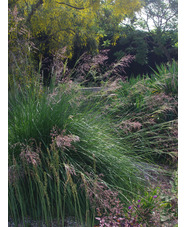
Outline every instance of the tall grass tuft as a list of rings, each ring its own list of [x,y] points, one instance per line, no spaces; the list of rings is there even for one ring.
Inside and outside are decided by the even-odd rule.
[[[103,201],[102,185],[113,191],[118,191],[120,199],[127,205],[128,201],[144,190],[145,177],[150,174],[147,170],[152,171],[152,166],[145,164],[142,157],[134,155],[134,151],[131,148],[129,139],[124,146],[121,141],[110,126],[109,118],[103,115],[98,107],[98,103],[91,103],[87,108],[83,105],[84,99],[81,93],[75,88],[66,85],[62,85],[50,91],[46,89],[41,92],[31,86],[27,89],[20,89],[9,95],[9,217],[13,219],[15,224],[22,222],[26,227],[26,221],[29,217],[34,220],[39,220],[49,226],[55,218],[59,225],[65,226],[65,217],[74,216],[78,222],[84,223],[87,226],[93,226],[95,220],[96,210],[95,203],[96,199]],[[92,198],[94,201],[94,206],[91,202]],[[98,178],[101,184],[98,184]],[[89,196],[91,191],[92,197]]]
[[[178,74],[178,66],[176,62],[171,63],[173,64],[167,66],[163,65],[159,66],[157,71],[151,77],[147,76],[128,79],[128,81],[120,82],[120,88],[115,90],[115,97],[111,103],[103,109],[110,114],[114,122],[113,127],[115,127],[119,137],[123,137],[124,146],[129,139],[131,141],[129,149],[135,150],[138,155],[142,155],[155,160],[161,161],[164,163],[169,162],[171,163],[177,160],[177,142],[178,108],[178,96],[177,92]]]

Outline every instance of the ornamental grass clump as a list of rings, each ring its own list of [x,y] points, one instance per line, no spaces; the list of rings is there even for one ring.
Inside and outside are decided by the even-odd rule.
[[[140,155],[146,156],[151,159],[157,160],[164,162],[177,163],[177,132],[178,110],[177,77],[178,79],[177,68],[177,63],[173,61],[172,65],[164,66],[159,67],[155,75],[133,78],[131,78],[127,81],[119,82],[120,87],[114,91],[115,98],[111,100],[110,104],[103,108],[105,113],[109,114],[111,116],[113,124],[119,137],[123,137],[123,144],[127,145],[127,141],[131,141],[131,149]],[[175,83],[173,87],[170,86],[171,83]]]
[[[90,198],[87,194],[91,187],[87,185],[83,190],[81,186],[85,183],[82,176],[84,175],[87,182],[95,182],[96,176],[103,173],[102,182],[113,190],[119,191],[118,198],[127,204],[129,200],[144,190],[145,176],[148,175],[147,169],[153,169],[152,165],[145,165],[144,161],[141,157],[137,157],[129,145],[131,141],[126,141],[126,146],[122,145],[121,141],[110,126],[109,117],[102,114],[98,107],[98,103],[90,103],[89,106],[82,108],[84,100],[81,100],[78,90],[71,85],[71,89],[66,85],[62,85],[52,91],[46,90],[39,94],[30,88],[17,91],[9,96],[9,176],[11,176],[9,180],[9,216],[17,225],[29,218],[43,222],[49,227],[53,219],[57,219],[58,225],[64,226],[65,221],[65,217],[73,216],[80,222],[90,226],[94,223],[96,207],[92,207],[90,203]],[[94,196],[98,195],[95,191]]]

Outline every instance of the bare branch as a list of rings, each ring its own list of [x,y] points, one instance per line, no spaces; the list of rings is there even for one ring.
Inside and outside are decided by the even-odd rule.
[[[163,28],[164,32],[169,21],[170,20],[176,16],[177,14],[177,12],[176,12],[168,18],[166,20],[164,24],[164,30]]]

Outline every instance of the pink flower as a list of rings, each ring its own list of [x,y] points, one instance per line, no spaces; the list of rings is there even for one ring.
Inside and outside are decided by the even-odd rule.
[[[40,162],[39,154],[31,150],[33,149],[29,146],[25,146],[27,147],[23,148],[21,154],[20,152],[20,157],[22,160],[23,161],[31,164],[35,166],[37,166]]]

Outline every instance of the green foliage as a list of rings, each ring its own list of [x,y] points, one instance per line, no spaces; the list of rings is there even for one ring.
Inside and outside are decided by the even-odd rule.
[[[144,193],[143,198],[139,198],[136,202],[129,207],[129,211],[127,217],[129,220],[134,218],[135,222],[142,224],[143,223],[150,223],[151,217],[153,213],[154,208],[157,208],[158,202],[157,200],[159,188],[155,188],[157,189],[146,191],[145,194]]]
[[[115,24],[118,25],[126,14],[132,13],[140,7],[140,4],[138,0],[135,0],[130,2],[118,0],[116,1],[108,0],[110,1],[98,1],[100,0],[93,1],[89,0],[83,1],[80,0],[76,1],[65,1],[31,0],[27,0],[26,2],[22,0],[18,0],[17,3],[18,11],[20,11],[25,19],[26,23],[30,29],[32,34],[38,42],[37,45],[42,54],[46,51],[47,47],[49,52],[58,50],[58,49],[66,46],[68,50],[67,53],[69,57],[72,56],[73,45],[77,38],[79,40],[78,45],[86,46],[90,40],[95,40],[97,43],[102,35],[99,31],[99,24],[101,17],[105,11],[109,11],[109,15],[112,25],[115,19]]]
[[[170,181],[171,187],[171,189],[169,189],[168,194],[160,194],[161,201],[160,206],[162,208],[161,217],[160,217],[162,222],[168,220],[178,218],[178,209],[177,205],[178,201],[178,172],[176,171],[173,172],[173,177]]]
[[[103,46],[104,48],[108,48],[111,44],[111,41],[107,39],[108,40],[103,41],[102,47]]]
[[[143,3],[143,7],[140,12],[137,13],[135,17],[131,20],[131,24],[135,26],[141,26],[142,24],[143,29],[150,31],[159,31],[163,32],[171,30],[177,30],[178,10],[178,1],[176,0],[167,0],[169,1],[163,0],[145,0]],[[138,20],[139,18],[139,22],[138,24]]]
[[[130,2],[121,0],[112,1],[114,0],[105,1],[95,0],[96,1],[89,0],[83,1],[67,0],[63,1],[47,0],[20,0],[16,1],[11,1],[9,4],[9,68],[9,79],[10,88],[15,81],[20,84],[30,83],[30,78],[38,71],[44,78],[44,84],[48,84],[50,80],[50,73],[52,69],[53,58],[58,50],[65,48],[65,53],[63,53],[65,57],[72,58],[76,51],[81,52],[87,51],[91,53],[95,53],[98,52],[98,46],[100,39],[105,47],[111,44],[115,44],[119,36],[118,30],[119,24],[125,16],[132,13],[140,8],[140,0],[134,0]],[[104,25],[107,18],[109,21],[109,25],[111,28],[116,27],[111,37],[109,37],[108,33],[102,24]],[[24,79],[19,75],[25,73]],[[25,64],[30,67],[24,68]]]
[[[149,219],[157,204],[158,187],[153,191],[146,191],[147,179],[153,178],[153,174],[158,174],[157,166],[150,164],[156,160],[173,164],[177,159],[177,99],[178,71],[176,62],[167,65],[157,66],[157,70],[154,75],[134,78],[118,84],[120,88],[114,84],[105,90],[92,95],[82,92],[79,85],[75,85],[68,77],[74,70],[79,73],[75,66],[72,71],[68,71],[67,58],[73,55],[74,45],[96,52],[100,39],[104,47],[115,44],[121,33],[120,23],[127,15],[131,15],[140,8],[139,1],[108,0],[108,1],[76,0],[60,2],[45,0],[10,0],[9,5],[9,131],[9,173],[9,216],[17,226],[22,222],[25,227],[29,218],[39,221],[40,226],[44,223],[50,227],[55,218],[58,226],[64,226],[66,217],[73,216],[78,222],[87,226],[94,226],[96,214],[96,205],[105,210],[110,206],[115,211],[115,207],[104,203],[109,201],[117,204],[113,196],[112,201],[105,197],[109,191],[112,196],[118,190],[118,196],[126,209],[133,199],[135,202],[140,194],[140,202],[132,204],[138,208],[137,214],[139,222],[143,222],[144,216]],[[57,79],[57,69],[61,68],[59,74],[67,80],[68,84],[62,84],[55,87],[55,76],[52,80],[53,84],[48,88],[42,86],[40,72],[43,59],[50,55],[54,57],[54,71]],[[131,45],[127,50],[130,54],[135,49],[136,61],[141,64],[145,64],[148,51],[144,32],[132,30],[128,35]],[[174,196],[160,195],[162,214],[162,221],[168,215],[177,217],[177,174],[172,184],[172,192]],[[119,61],[109,66],[109,70],[103,67],[103,76],[112,74],[119,75],[117,69],[127,63],[123,57],[126,53],[122,50],[114,53]],[[160,42],[164,47],[168,38],[173,40],[171,45],[176,43],[176,34],[174,28],[163,33],[157,29],[152,35],[155,41]],[[91,61],[87,76],[92,78],[97,82],[98,78],[97,74],[100,64],[107,60],[107,55],[99,58],[90,57]],[[171,7],[175,7],[175,1],[171,1]],[[133,218],[133,214],[129,212],[129,218]],[[66,61],[59,65],[61,59]],[[154,50],[161,54],[158,49]]]
[[[9,72],[8,77],[8,82],[9,88],[13,87],[15,83],[20,85],[23,86],[30,86],[35,81],[39,79],[39,76],[35,69],[35,62],[33,58],[33,52],[37,50],[36,49],[34,43],[32,42],[32,38],[30,32],[28,28],[25,24],[25,21],[18,11],[18,9],[16,5],[13,9],[9,9],[9,14],[8,12],[9,20],[8,26],[9,32],[8,36],[9,40],[8,45],[9,46],[8,53],[8,68]]]
[[[160,0],[152,1],[146,0],[145,5],[141,12],[140,16],[140,20],[142,20],[146,30],[151,34],[152,34],[152,39],[150,43],[155,44],[154,51],[155,53],[166,56],[168,61],[172,61],[170,56],[172,51],[170,47],[174,47],[175,43],[177,43],[177,39],[178,39],[177,35],[178,15],[178,1],[176,0],[164,1],[166,0]],[[139,25],[138,22],[137,25]]]
[[[124,204],[124,211],[134,198],[136,202],[140,194],[141,210],[134,215],[138,214],[141,222],[145,214],[149,219],[156,204],[157,189],[150,192],[145,190],[149,179],[153,179],[153,174],[158,174],[157,166],[150,163],[155,160],[162,161],[169,160],[171,164],[175,162],[177,153],[177,92],[176,84],[171,88],[170,83],[177,80],[177,65],[175,61],[170,67],[161,66],[157,74],[151,77],[137,78],[132,78],[128,81],[122,82],[115,82],[108,88],[95,95],[84,94],[78,85],[72,83],[62,84],[56,87],[52,85],[49,89],[43,88],[39,82],[30,85],[16,88],[17,84],[9,92],[9,199],[9,217],[13,219],[16,225],[28,218],[40,221],[49,226],[55,218],[58,224],[64,226],[65,217],[73,216],[79,222],[89,226],[94,226],[96,201],[100,201],[104,209],[105,194],[108,190],[117,191],[120,199]],[[166,213],[176,214],[176,196],[167,198],[162,195],[162,208]],[[171,187],[176,193],[177,182],[175,178],[175,187]]]
[[[9,139],[12,144],[19,142],[24,143],[25,139],[28,140],[33,137],[37,142],[41,141],[45,145],[50,143],[50,131],[56,124],[60,127],[65,128],[65,121],[67,121],[70,114],[73,114],[73,108],[75,109],[75,106],[73,107],[73,103],[70,104],[71,97],[70,94],[62,93],[57,102],[54,97],[57,95],[55,93],[51,94],[47,99],[47,91],[39,95],[38,90],[33,90],[34,86],[29,88],[18,91],[10,93],[9,98]]]
[[[133,150],[129,150],[126,143],[126,147],[122,147],[121,143],[111,128],[107,117],[102,115],[98,107],[99,103],[95,103],[92,108],[92,103],[86,107],[81,104],[82,95],[79,96],[76,88],[70,88],[63,85],[52,91],[46,91],[40,94],[32,88],[18,91],[13,93],[9,96],[9,201],[9,213],[11,218],[17,223],[27,217],[31,217],[34,219],[40,219],[48,225],[53,218],[57,218],[58,222],[64,221],[64,216],[75,216],[79,221],[86,220],[92,221],[94,216],[94,211],[86,195],[86,191],[82,189],[82,185],[88,184],[94,185],[95,179],[102,174],[101,181],[109,188],[119,191],[120,198],[127,203],[130,198],[135,196],[138,191],[143,191],[143,184],[145,181],[143,174],[147,168],[140,157],[135,157]]]
[[[178,193],[177,188],[174,192],[174,187],[167,186],[170,184],[175,185],[176,185],[176,174],[174,172],[174,178],[170,180],[171,179],[168,180],[169,177],[164,175],[164,177],[163,184],[161,180],[159,182],[159,187],[152,188],[154,187],[152,186],[148,187],[148,188],[144,195],[136,200],[129,206],[129,210],[127,215],[127,219],[132,220],[133,220],[133,223],[137,224],[138,222],[139,226],[143,223],[146,225],[156,226],[165,225],[173,225],[173,222],[178,219],[177,201],[178,197]],[[164,180],[168,182],[165,184]],[[153,181],[152,180],[152,185],[154,185]]]
[[[147,35],[144,31],[135,30],[133,29],[129,29],[126,27],[125,29],[124,27],[122,33],[124,34],[122,38],[122,36],[121,37],[119,41],[119,44],[127,48],[124,48],[125,54],[130,54],[135,55],[135,61],[140,64],[143,65],[147,63],[148,46],[147,37],[146,39]]]
[[[158,0],[152,1],[146,0],[142,3],[143,6],[140,11],[134,13],[136,14],[130,18],[126,18],[123,22],[123,31],[127,36],[121,39],[125,39],[128,44],[129,48],[128,50],[131,55],[133,50],[136,54],[136,61],[141,64],[144,64],[148,62],[148,57],[153,54],[153,53],[161,58],[166,58],[166,61],[172,62],[172,58],[175,58],[177,52],[177,48],[176,44],[178,41],[178,32],[177,28],[178,22],[178,0],[169,1],[165,0]],[[130,38],[132,43],[129,42]],[[122,32],[120,36],[122,38]],[[153,61],[157,61],[154,58]]]
[[[126,54],[121,50],[116,52],[115,51],[114,56],[116,56],[117,60],[119,60]]]
[[[167,66],[162,64],[162,65],[156,67],[158,71],[154,71],[154,75],[152,75],[152,80],[154,81],[152,84],[152,88],[155,90],[152,92],[156,93],[165,92],[165,94],[177,97],[178,93],[178,63],[174,61],[173,62],[172,64],[168,63]]]
[[[108,111],[114,120],[117,133],[123,137],[123,143],[125,144],[127,139],[128,140],[132,141],[131,146],[134,146],[134,150],[139,154],[160,160],[164,162],[176,160],[177,154],[177,119],[178,115],[177,110],[177,69],[177,65],[175,62],[167,68],[166,66],[162,66],[157,75],[150,78],[147,76],[143,78],[132,78],[125,82],[120,82],[120,87],[115,92],[116,97],[104,111]]]

